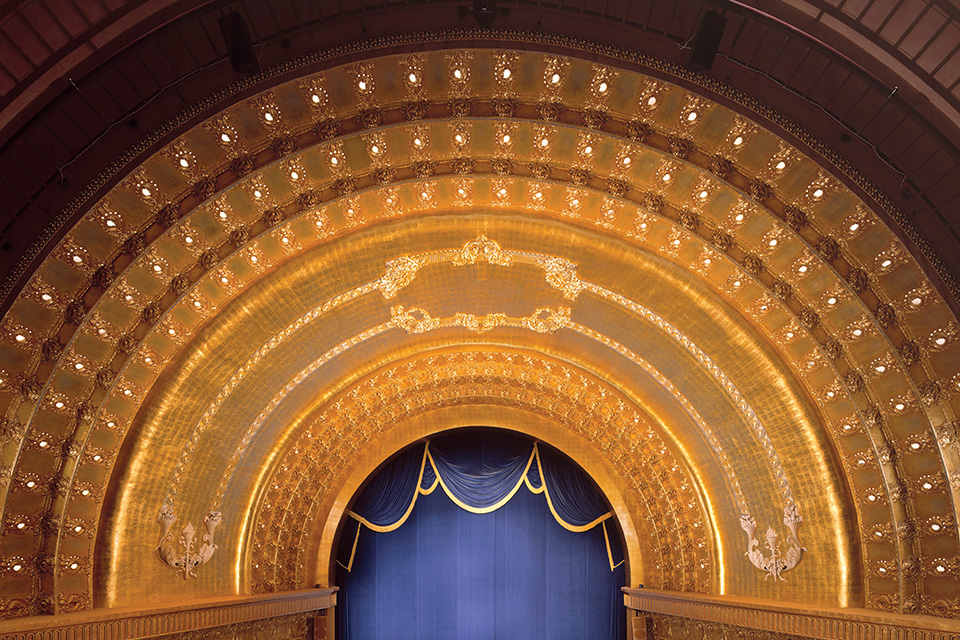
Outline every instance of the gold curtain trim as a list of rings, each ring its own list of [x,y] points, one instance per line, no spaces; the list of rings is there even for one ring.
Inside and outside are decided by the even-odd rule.
[[[612,571],[624,563],[625,559],[615,564],[613,558],[605,522],[613,516],[609,511],[586,525],[575,525],[565,522],[556,511],[544,477],[537,442],[534,446],[521,477],[505,498],[488,507],[473,507],[459,500],[445,484],[429,450],[429,441],[424,447],[419,476],[412,500],[402,517],[396,522],[390,525],[376,525],[351,510],[348,515],[363,525],[376,532],[382,533],[394,531],[404,524],[414,509],[418,496],[431,494],[439,485],[450,500],[463,510],[477,514],[486,514],[498,510],[512,499],[524,483],[532,494],[545,494],[548,507],[556,522],[569,531],[577,533],[583,533],[600,524],[603,530],[609,565]],[[426,466],[428,461],[433,469],[435,478],[432,484],[426,488],[421,487]],[[529,479],[529,471],[534,462],[536,462],[542,486],[535,488]],[[358,543],[361,526],[358,526],[349,561],[347,566],[342,565],[347,571],[351,571]]]

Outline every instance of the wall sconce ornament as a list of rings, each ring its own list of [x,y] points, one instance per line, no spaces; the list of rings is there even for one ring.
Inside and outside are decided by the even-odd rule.
[[[197,577],[193,570],[208,562],[218,547],[213,541],[214,532],[223,519],[220,511],[211,511],[204,518],[203,524],[206,531],[201,538],[202,545],[195,549],[196,541],[196,530],[193,524],[189,522],[183,527],[177,544],[174,543],[173,525],[177,519],[172,507],[166,504],[157,515],[161,530],[156,551],[161,562],[182,574],[185,580],[189,577]]]
[[[788,504],[784,509],[784,523],[791,533],[785,538],[789,547],[785,553],[781,554],[778,541],[778,535],[772,527],[768,527],[765,537],[765,548],[771,552],[770,557],[765,557],[754,534],[757,526],[754,518],[748,514],[741,515],[740,523],[749,538],[747,549],[745,554],[754,566],[767,573],[767,577],[771,576],[776,580],[785,580],[781,575],[792,569],[800,562],[804,550],[798,538],[797,529],[802,519],[795,504]]]

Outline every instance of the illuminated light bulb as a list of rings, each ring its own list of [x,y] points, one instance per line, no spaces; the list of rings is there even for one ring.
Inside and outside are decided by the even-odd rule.
[[[876,531],[875,534],[876,537],[879,538],[883,536],[883,533],[880,531]]]
[[[49,444],[47,441],[43,440],[44,441],[40,441],[38,444],[41,448],[45,448],[50,445]]]
[[[229,281],[227,277],[226,276],[222,276],[224,277],[221,277],[221,281],[223,284],[227,284]],[[172,333],[172,330],[171,331]]]
[[[736,280],[733,282],[733,286],[736,287],[740,287],[742,284],[740,280]]]
[[[425,191],[424,190],[421,194],[421,197],[424,199],[428,199],[430,195],[429,192]]]
[[[904,410],[905,406],[903,403],[896,403],[894,408],[898,411],[900,411]],[[919,449],[919,444],[915,443],[911,444],[911,448],[916,449],[914,450]]]
[[[777,239],[771,239],[768,244],[770,247],[774,247],[776,246],[778,242]]]
[[[875,502],[877,498],[876,495],[872,494],[871,494],[867,496],[868,501],[873,502]]]
[[[709,195],[707,191],[705,189],[698,194],[700,199],[706,199],[708,196]]]
[[[198,301],[194,301],[194,305],[197,309],[201,308],[202,305],[201,305],[200,301],[196,300]]]
[[[680,240],[678,239],[676,239],[672,241],[672,245],[677,246],[681,245],[680,244]]]
[[[123,392],[124,395],[129,397],[130,395],[131,397],[132,393],[129,389],[125,389]]]
[[[290,177],[294,180],[299,180],[299,173],[296,171],[291,171]]]
[[[672,177],[670,173],[665,173],[662,178],[663,182],[668,182],[670,181]]]
[[[859,223],[855,222],[849,225],[849,229],[851,232],[855,232],[859,227]]]
[[[503,143],[505,143],[505,144],[510,142],[511,138],[509,134],[504,134],[502,138]]]
[[[541,147],[547,147],[549,144],[549,140],[546,138],[542,138],[540,142]]]
[[[915,306],[918,306],[922,304],[922,299],[919,297],[915,297],[911,300],[911,304]]]
[[[130,294],[126,294],[124,298],[127,303],[128,301],[128,303],[133,301],[133,296]]]
[[[630,157],[624,157],[622,161],[622,164],[625,166],[631,164],[632,160]]]
[[[379,146],[378,145],[374,145],[371,147],[371,151],[374,155],[378,155],[380,152]]]
[[[460,197],[464,197],[466,196],[466,192],[465,189],[461,188],[457,190]]]
[[[641,229],[646,229],[647,227],[648,226],[646,222],[643,222],[639,225]]]
[[[231,142],[231,138],[228,133],[224,133],[220,136],[222,141],[227,143]]]
[[[502,77],[505,79],[509,79],[509,76],[510,78],[512,72],[509,68],[505,68],[502,72]]]
[[[419,138],[415,138],[413,141],[414,145],[418,147],[420,147],[423,145],[423,141]]]
[[[892,263],[891,259],[886,259],[882,261],[881,266],[885,268],[889,267]]]
[[[920,444],[916,442],[914,442],[910,444],[910,448],[913,450],[919,450],[920,446]],[[898,404],[898,409],[902,409],[903,405],[902,404]]]
[[[863,333],[862,329],[858,328],[857,328],[852,331],[852,334],[856,337],[860,337]]]
[[[146,197],[150,197],[151,195],[151,191],[148,187],[144,187],[141,189],[141,193]]]
[[[712,263],[711,262],[710,258],[705,258],[703,262],[705,262],[703,263],[708,266]]]
[[[315,104],[316,104],[320,103],[321,99],[319,95],[315,93],[311,95],[311,101]]]
[[[696,120],[698,116],[697,112],[693,111],[687,115],[687,121],[692,122]]]
[[[222,210],[218,212],[218,216],[221,220],[225,220],[227,217],[227,213],[224,211]]]
[[[69,567],[71,570],[75,570],[79,567],[78,563],[74,562],[70,564]]]
[[[168,328],[168,334],[171,335],[176,335],[176,331],[174,328],[170,328],[169,330]],[[127,389],[125,393],[129,395],[130,393],[129,389],[128,391]]]
[[[886,568],[882,567],[881,566],[878,570],[879,573],[884,574],[887,572]]]
[[[180,158],[179,161],[180,166],[185,168],[189,166],[189,161],[185,158]]]
[[[76,370],[81,370],[85,367],[84,366],[83,364],[78,362],[74,365]]]
[[[283,236],[280,241],[284,244],[289,244],[290,240],[287,236]]]
[[[266,112],[264,115],[265,120],[269,122],[273,122],[274,118],[273,114],[270,112]]]
[[[184,237],[184,242],[187,244],[193,244],[194,240],[190,235]]]
[[[330,158],[330,163],[333,165],[338,165],[339,163],[339,159],[335,156],[334,156]]]
[[[941,527],[942,526],[936,523],[934,523],[930,525],[931,530],[936,531],[934,532],[940,531]]]
[[[881,373],[885,372],[886,368],[885,365],[877,365],[875,368],[876,372]]]
[[[737,136],[734,140],[733,142],[734,146],[738,146],[742,145],[744,140],[742,136]]]
[[[584,148],[584,153],[589,155],[590,153],[591,155],[593,150],[591,145],[590,147],[589,145]]]
[[[935,342],[938,346],[942,346],[946,343],[946,339],[944,337],[940,337],[935,340]]]
[[[936,567],[936,571],[939,573],[943,573],[946,571],[946,567],[942,564],[938,564]]]
[[[502,188],[498,191],[498,195],[502,197],[505,197],[507,194],[507,190],[504,188]]]
[[[777,170],[781,170],[785,169],[786,165],[786,163],[782,160],[776,164],[776,168]]]
[[[14,572],[20,572],[22,569],[22,565],[18,564],[14,564],[12,568]]]
[[[417,81],[417,76],[415,73],[411,72],[408,76],[408,80],[412,83],[416,83]]]
[[[843,428],[844,431],[848,431],[852,429],[852,425],[848,424],[844,424],[842,428]]]
[[[454,70],[453,74],[456,79],[462,79],[463,75],[463,72],[458,68]]]
[[[365,80],[361,80],[358,82],[358,86],[361,91],[365,91],[367,88],[367,84]]]
[[[158,273],[162,271],[162,267],[160,265],[156,264],[152,266],[154,267],[153,268],[154,272]]]
[[[64,403],[62,401],[58,401],[55,403],[55,407],[59,409],[61,409],[64,407]]]
[[[932,484],[929,482],[924,482],[923,485],[922,485],[925,490],[929,490],[932,488]]]
[[[829,305],[833,305],[837,303],[837,299],[834,297],[830,297],[827,301],[827,302]]]
[[[560,75],[556,73],[555,73],[550,77],[550,82],[553,84],[557,84],[560,80]]]
[[[601,82],[598,88],[599,92],[602,92],[600,93],[606,92],[608,88],[608,84],[605,82]]]
[[[23,334],[17,334],[14,339],[18,342],[23,342],[27,339],[26,338]]]
[[[19,530],[21,530],[25,528],[25,523],[21,522],[19,522],[18,524],[17,522],[16,528]]]
[[[263,197],[262,196],[262,192],[259,190],[254,190],[253,195],[254,193],[254,197],[259,198]]]
[[[803,265],[799,267],[798,270],[800,273],[805,273],[808,271],[808,267],[805,265]]]
[[[104,336],[107,333],[105,329],[101,328],[97,330],[98,335]]]
[[[109,429],[110,427],[111,429],[116,427],[116,425],[115,421],[111,420],[106,423]]]
[[[30,481],[27,482],[26,485],[28,488],[32,488],[37,485],[36,484],[35,481],[30,480]]]
[[[813,197],[818,198],[822,197],[824,193],[823,189],[819,188],[813,192]]]
[[[83,530],[82,526],[78,525],[74,527],[74,531],[77,533],[79,533]]]
[[[78,264],[82,263],[83,259],[80,255],[75,255],[71,257],[74,263]]]
[[[580,204],[578,199],[575,198],[570,201],[571,206],[575,207],[580,205],[578,204]]]
[[[794,335],[795,335],[792,331],[788,331],[785,335],[786,338],[789,339],[793,339]]]
[[[652,95],[646,100],[647,105],[652,107],[653,106],[657,103],[657,97]]]
[[[255,263],[259,262],[258,261],[258,257],[256,255],[252,255],[250,258],[250,262]]]
[[[464,140],[462,134],[456,134],[455,136],[455,140],[458,144],[462,144]]]
[[[744,214],[742,213],[738,213],[735,217],[735,221],[738,222],[742,222],[744,219]]]
[[[41,295],[41,299],[45,301],[45,302],[49,302],[52,300],[52,296],[49,294],[45,293]]]
[[[84,489],[79,493],[84,496],[89,496],[90,492],[90,490],[88,489]]]

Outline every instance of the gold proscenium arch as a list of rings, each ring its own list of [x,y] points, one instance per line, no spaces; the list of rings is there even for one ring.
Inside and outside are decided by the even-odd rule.
[[[476,424],[509,427],[554,444],[589,471],[614,505],[630,554],[630,580],[667,589],[946,615],[957,597],[960,562],[954,496],[958,458],[954,422],[960,396],[960,331],[952,312],[869,198],[869,187],[827,165],[800,131],[771,130],[771,115],[711,92],[610,51],[590,62],[568,50],[546,53],[501,42],[471,49],[359,56],[363,60],[302,70],[294,80],[249,89],[182,130],[83,211],[4,316],[0,384],[5,404],[1,552],[6,608],[119,606],[171,594],[200,597],[298,588],[329,580],[327,561],[348,498],[375,466],[410,442],[449,427]],[[221,513],[214,555],[186,581],[156,559],[157,521],[160,510],[198,526],[208,512]],[[806,550],[797,565],[778,578],[747,560],[744,516],[786,538],[789,517]]]

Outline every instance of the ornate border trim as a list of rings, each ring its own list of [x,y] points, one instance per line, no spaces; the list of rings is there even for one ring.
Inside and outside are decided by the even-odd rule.
[[[858,608],[832,609],[725,597],[705,596],[649,589],[636,589],[624,587],[624,605],[635,612],[661,614],[706,622],[727,624],[752,629],[826,640],[845,640],[851,638],[866,640],[960,640],[960,622],[924,616],[902,615]]]
[[[437,48],[449,47],[452,41],[494,41],[542,45],[577,50],[640,66],[722,97],[778,128],[821,157],[825,165],[854,184],[886,214],[926,260],[954,302],[960,302],[960,284],[933,248],[908,217],[875,185],[864,176],[848,161],[806,130],[754,98],[715,79],[642,53],[596,42],[552,34],[542,34],[519,30],[501,30],[467,29],[430,31],[382,37],[343,45],[288,61],[236,82],[210,95],[183,111],[134,145],[107,167],[66,204],[0,282],[0,312],[9,306],[11,296],[20,292],[14,288],[36,258],[83,204],[145,152],[181,126],[199,117],[214,107],[257,87],[266,88],[290,74],[351,55],[425,43],[442,43]]]
[[[64,640],[70,638],[82,638],[90,640],[121,640],[147,638],[163,635],[187,633],[191,631],[302,613],[331,608],[336,605],[336,587],[316,589],[223,599],[203,604],[163,606],[132,611],[97,609],[76,614],[68,614],[54,618],[35,617],[0,623],[0,640]]]

